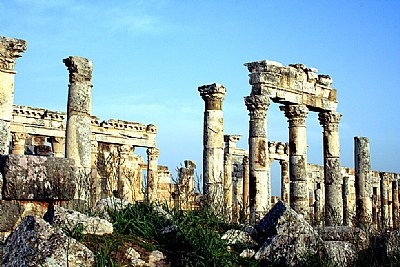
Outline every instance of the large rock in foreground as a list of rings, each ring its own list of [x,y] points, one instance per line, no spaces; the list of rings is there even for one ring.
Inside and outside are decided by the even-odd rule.
[[[73,198],[75,189],[75,180],[74,161],[71,159],[26,155],[0,155],[0,170],[3,180],[3,198],[7,200],[38,200],[42,201],[51,200],[70,200]]]
[[[28,267],[47,266],[47,267],[54,266],[94,266],[95,262],[95,258],[93,253],[86,246],[67,236],[60,230],[51,226],[42,219],[31,216],[27,216],[23,220],[7,239],[4,248],[2,266],[7,267],[24,266]]]

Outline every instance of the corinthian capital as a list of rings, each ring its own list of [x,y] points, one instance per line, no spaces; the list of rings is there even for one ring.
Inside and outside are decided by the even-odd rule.
[[[223,85],[215,83],[209,85],[205,85],[198,87],[198,91],[199,91],[202,98],[205,102],[206,106],[206,110],[222,110],[222,102],[224,99],[226,93],[226,89]]]
[[[338,125],[341,119],[342,116],[343,115],[335,111],[325,111],[319,113],[319,119],[321,126],[323,126],[325,130],[334,131],[334,130],[338,130]]]
[[[154,147],[151,147],[147,149],[147,154],[150,160],[151,159],[157,159],[159,155],[160,152],[159,149]]]
[[[27,41],[18,39],[5,37],[0,36],[0,70],[8,72],[15,73],[14,69],[16,58],[23,56],[19,53],[22,53],[26,51],[26,42]]]
[[[90,82],[92,77],[92,70],[93,66],[92,61],[88,60],[88,59],[76,56],[71,56],[69,57],[64,59],[63,62],[66,66],[68,68],[69,74],[69,83],[84,82]]]
[[[284,111],[285,116],[288,118],[289,125],[292,126],[305,126],[305,122],[308,115],[308,108],[304,105],[288,105],[284,106],[281,106],[279,110]]]
[[[245,104],[249,112],[250,117],[254,119],[254,118],[259,119],[265,119],[266,115],[266,111],[268,110],[270,104],[270,100],[269,97],[262,95],[252,95],[245,97]]]

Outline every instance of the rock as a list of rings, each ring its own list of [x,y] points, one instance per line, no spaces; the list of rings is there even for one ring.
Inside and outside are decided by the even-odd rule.
[[[386,253],[386,255],[390,257],[391,256],[399,255],[400,253],[400,230],[395,230],[388,233],[388,234],[383,243],[384,243],[384,250]]]
[[[155,250],[156,251],[152,251],[152,252],[149,256],[149,261],[148,266],[153,267],[167,266],[165,259],[165,257],[161,251]]]
[[[349,242],[343,241],[326,241],[322,244],[324,244],[324,256],[330,259],[338,266],[343,266],[341,267],[349,266],[353,266],[353,264],[356,258],[356,249],[354,245]]]
[[[0,155],[0,169],[3,179],[3,199],[12,200],[70,200],[74,197],[75,185],[75,179],[74,162],[72,159],[37,156],[25,155]]]
[[[140,254],[135,250],[131,247],[129,247],[126,251],[126,258],[131,261],[131,265],[134,266],[141,266],[145,265],[145,261],[141,260],[140,258]]]
[[[4,232],[12,230],[17,223],[20,218],[21,214],[24,212],[24,206],[12,201],[4,201],[0,200],[0,232]]]
[[[4,248],[2,267],[27,266],[25,267],[48,266],[94,266],[95,262],[95,255],[86,246],[67,236],[60,230],[53,227],[42,219],[31,216],[27,216],[23,220],[11,234],[7,239]]]
[[[113,225],[109,221],[102,219],[98,217],[90,217],[84,214],[77,211],[67,209],[58,206],[54,206],[54,215],[52,225],[59,227],[70,232],[74,231],[79,227],[81,227],[82,234],[91,234],[96,235],[113,234]]]
[[[320,238],[325,241],[345,241],[350,243],[356,246],[360,249],[365,249],[368,247],[369,243],[368,233],[358,228],[347,226],[332,226],[330,227],[324,227],[318,230]]]
[[[160,235],[164,235],[172,233],[175,233],[179,231],[179,227],[176,225],[171,225],[166,227],[165,227],[160,230],[159,233]]]
[[[257,244],[248,233],[244,231],[231,229],[232,230],[228,230],[221,238],[222,240],[226,240],[229,246],[230,245],[236,244],[240,243],[245,244],[245,243],[250,244]]]
[[[130,205],[129,201],[120,199],[113,196],[108,198],[99,200],[96,204],[95,211],[96,214],[100,217],[109,221],[111,221],[110,214],[109,216],[108,211],[118,211],[122,210],[126,208]]]
[[[240,254],[240,257],[245,258],[250,258],[254,256],[255,255],[255,251],[252,249],[247,249],[243,250]]]
[[[158,216],[162,217],[166,220],[172,220],[172,215],[165,211],[161,206],[155,205],[154,204],[153,208],[155,212],[156,212]]]
[[[262,259],[275,264],[281,264],[289,266],[298,266],[302,260],[304,256],[308,254],[308,253],[312,255],[317,253],[320,247],[318,240],[315,235],[300,234],[298,235],[278,235],[271,238],[268,238],[264,244],[255,255],[255,259],[260,260]],[[323,242],[321,239],[321,244]]]
[[[302,216],[298,214],[292,209],[283,202],[279,200],[268,213],[264,217],[261,221],[254,226],[257,232],[257,239],[263,241],[276,235],[296,236],[300,234],[313,235],[318,235],[313,228]]]

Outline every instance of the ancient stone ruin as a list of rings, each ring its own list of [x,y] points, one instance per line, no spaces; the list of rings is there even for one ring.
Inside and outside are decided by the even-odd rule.
[[[381,229],[400,228],[399,197],[400,174],[375,171],[370,169],[370,153],[368,137],[354,137],[354,168],[340,166],[339,124],[342,115],[336,111],[338,104],[330,76],[318,74],[316,68],[309,68],[302,64],[283,65],[279,63],[265,60],[245,64],[249,72],[251,90],[249,95],[244,97],[244,103],[249,113],[249,125],[248,150],[236,146],[242,135],[224,134],[223,101],[228,89],[217,83],[197,87],[205,105],[204,117],[203,182],[204,204],[226,221],[236,223],[248,223],[262,228],[259,232],[265,231],[265,221],[278,216],[291,216],[302,226],[308,229],[303,234],[314,242],[318,242],[311,226],[357,226],[369,224]],[[26,41],[0,36],[0,172],[2,176],[0,182],[0,243],[4,240],[24,217],[18,229],[30,224],[44,227],[43,222],[28,216],[47,217],[52,222],[60,208],[54,209],[54,205],[85,209],[93,208],[104,200],[114,197],[125,203],[132,203],[146,201],[159,203],[185,210],[199,208],[199,192],[195,192],[195,161],[186,160],[178,170],[178,179],[172,183],[170,170],[166,167],[158,164],[159,151],[156,144],[157,125],[111,119],[102,122],[92,112],[92,62],[86,58],[71,56],[63,60],[69,75],[67,111],[56,111],[14,104],[14,68],[16,61],[26,49]],[[307,162],[306,121],[309,112],[318,112],[323,134],[324,166],[311,164]],[[278,103],[283,114],[288,119],[289,140],[269,141],[266,125],[268,108],[273,103]],[[275,160],[279,161],[281,168],[281,196],[271,196],[270,165]],[[136,148],[146,148],[147,159],[134,153]],[[264,250],[273,251],[272,245],[283,241],[275,237]]]

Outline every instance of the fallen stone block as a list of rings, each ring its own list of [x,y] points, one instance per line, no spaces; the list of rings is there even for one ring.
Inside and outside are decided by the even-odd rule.
[[[23,220],[11,234],[7,239],[4,246],[2,262],[3,267],[25,266],[26,267],[49,266],[94,266],[95,262],[95,255],[86,246],[67,236],[59,229],[53,227],[42,219],[31,216],[27,216]]]
[[[27,155],[0,155],[0,172],[3,178],[3,199],[10,200],[38,200],[42,201],[55,200],[70,200],[74,197],[75,187],[75,181],[74,162],[72,159],[47,157]]]
[[[337,266],[345,267],[349,266],[353,266],[353,264],[356,258],[356,249],[354,245],[348,242],[344,241],[326,241],[323,243],[324,247],[324,256],[330,259]]]
[[[227,245],[239,244],[237,243],[244,244],[250,244],[255,245],[257,244],[247,232],[239,230],[231,229],[232,230],[228,230],[221,238],[223,240],[227,240],[225,241],[229,244]]]

